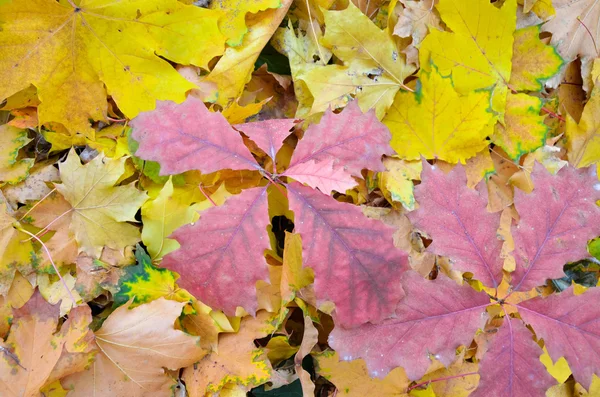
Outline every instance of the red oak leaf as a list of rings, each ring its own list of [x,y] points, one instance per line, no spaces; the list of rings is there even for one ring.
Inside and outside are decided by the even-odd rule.
[[[554,294],[545,298],[537,298],[518,304],[519,311],[524,321],[532,326],[539,338],[543,338],[550,357],[555,361],[564,356],[571,369],[576,380],[588,389],[592,380],[592,374],[600,375],[600,312],[598,302],[600,302],[600,288],[592,288],[580,295],[574,295],[572,287],[558,294]]]
[[[459,285],[444,276],[432,281],[426,280],[414,271],[407,271],[402,277],[402,284],[406,295],[399,304],[394,318],[375,325],[366,324],[353,329],[335,328],[329,338],[329,344],[346,360],[364,358],[372,376],[383,377],[393,368],[402,366],[411,380],[419,379],[425,374],[431,362],[430,354],[447,366],[456,359],[456,348],[470,343],[477,329],[483,326],[487,317],[484,309],[490,302],[487,294],[473,290],[469,285]]]
[[[151,160],[159,162],[161,166],[161,175],[182,173],[191,170],[198,170],[204,173],[209,173],[224,169],[242,170],[246,169],[253,170],[260,169],[250,152],[244,145],[239,133],[231,127],[225,118],[219,113],[209,111],[202,101],[190,95],[182,104],[166,101],[158,102],[155,110],[143,112],[130,122],[133,128],[132,137],[140,143],[136,155],[146,160]]]
[[[275,159],[277,153],[282,146],[285,138],[290,134],[290,130],[294,127],[296,121],[293,119],[274,119],[272,120],[267,120],[234,125],[234,128],[244,133],[273,159]]]
[[[295,213],[295,229],[302,236],[303,254],[303,263],[315,270],[315,292],[319,301],[330,300],[336,304],[336,322],[342,326],[351,327],[370,321],[379,322],[391,315],[402,295],[400,280],[401,273],[407,268],[407,258],[405,253],[393,246],[393,229],[378,221],[366,218],[359,207],[337,201],[326,195],[297,183],[293,183],[288,186],[290,209]]]
[[[563,277],[563,264],[587,257],[587,241],[600,234],[600,209],[595,202],[600,199],[600,190],[595,168],[579,169],[564,167],[554,177],[541,165],[536,163],[531,174],[535,187],[530,195],[516,189],[514,202],[521,219],[517,226],[513,226],[512,233],[515,243],[514,255],[516,262],[516,269],[512,276],[515,291],[525,291],[545,283],[546,279]]]
[[[448,174],[424,161],[422,174],[422,183],[415,188],[415,197],[419,205],[418,210],[408,214],[410,221],[418,228],[430,235],[433,241],[427,250],[436,254],[450,257],[458,271],[470,272],[485,285],[496,287],[502,279],[503,260],[500,256],[502,242],[497,236],[501,213],[489,213],[486,209],[488,200],[485,182],[480,183],[475,191],[466,186],[466,175],[463,167],[459,165],[453,168]]]
[[[298,143],[287,171],[283,175],[292,175],[301,164],[312,160],[318,163],[329,160],[333,161],[333,169],[342,168],[350,175],[361,176],[361,170],[365,168],[375,171],[385,171],[381,158],[383,154],[390,155],[394,153],[389,144],[391,135],[387,127],[376,118],[374,110],[364,114],[353,100],[341,113],[336,114],[329,110],[324,114],[319,124],[311,125],[306,131],[302,140]]]
[[[332,160],[326,160],[319,163],[312,160],[302,163],[294,167],[292,171],[285,174],[288,176],[300,182],[320,189],[323,193],[328,194],[332,191],[344,192],[357,184],[355,180],[341,168],[334,169]]]
[[[162,265],[180,274],[179,285],[187,290],[207,305],[224,310],[226,314],[234,315],[237,306],[242,306],[248,313],[254,313],[257,308],[255,284],[257,280],[268,280],[268,271],[263,251],[271,246],[265,229],[270,222],[267,209],[267,196],[265,187],[247,189],[239,195],[229,198],[224,205],[211,208],[203,212],[199,221],[194,224],[184,226],[176,230],[170,237],[175,239],[182,245],[179,249],[165,256]]]
[[[517,397],[529,395],[538,395],[543,396],[548,388],[552,386],[555,382],[539,359],[543,352],[539,345],[533,339],[533,335],[520,320],[514,320],[507,316],[502,326],[493,338],[489,348],[482,360],[479,368],[481,376],[478,388],[471,396],[476,397]]]

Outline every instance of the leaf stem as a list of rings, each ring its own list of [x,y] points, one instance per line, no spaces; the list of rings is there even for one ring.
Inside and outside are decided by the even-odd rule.
[[[204,196],[216,207],[217,205],[215,201],[211,198],[209,194],[206,193],[201,184],[198,185],[199,189]]]
[[[52,190],[41,199],[32,206],[19,220],[20,221],[22,220],[34,209],[43,201],[56,191],[56,188],[53,188]]]
[[[452,376],[434,379],[423,382],[420,383],[410,387],[406,390],[409,392],[414,389],[423,386],[428,385],[432,383],[437,382],[448,380],[456,378],[464,377],[472,375],[476,375],[479,373],[477,372],[471,372],[469,373],[461,374]]]
[[[30,236],[41,244],[47,255],[49,260],[60,280],[72,301],[74,306],[77,306],[77,302],[67,285],[58,268],[54,262],[51,255],[49,250],[43,241],[35,235],[24,229],[19,227],[18,230]]]

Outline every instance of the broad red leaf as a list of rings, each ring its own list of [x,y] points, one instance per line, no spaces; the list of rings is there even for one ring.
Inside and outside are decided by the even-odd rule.
[[[563,267],[566,263],[587,257],[587,241],[600,234],[600,209],[595,202],[600,199],[600,191],[595,166],[579,170],[572,167],[564,167],[554,177],[544,167],[536,163],[532,175],[535,188],[530,195],[516,189],[514,202],[521,219],[517,226],[513,226],[512,233],[515,243],[514,255],[516,262],[516,269],[512,276],[512,283],[517,291],[525,291],[543,284],[549,279],[564,277]]]
[[[295,119],[274,119],[234,125],[234,128],[244,133],[273,159],[275,159],[277,153],[282,146],[284,139],[288,136],[295,123]]]
[[[312,160],[298,164],[293,170],[286,175],[298,181],[313,187],[319,188],[323,193],[328,194],[332,191],[344,192],[357,184],[355,180],[341,168],[334,169],[332,160],[326,160],[319,163]]]
[[[457,346],[470,344],[477,329],[483,326],[487,317],[485,307],[490,303],[487,294],[473,290],[469,285],[459,285],[443,275],[432,281],[426,280],[414,271],[407,271],[402,278],[402,284],[406,294],[398,306],[395,317],[375,325],[369,323],[353,329],[347,329],[337,326],[330,335],[329,344],[346,360],[364,358],[372,376],[384,377],[392,368],[402,366],[411,380],[422,378],[431,363],[430,354],[447,366],[455,360]]]
[[[165,256],[162,265],[180,274],[179,285],[213,308],[224,310],[226,314],[234,315],[237,306],[242,306],[248,313],[254,313],[257,308],[255,281],[268,279],[268,272],[263,251],[271,246],[265,229],[269,223],[266,188],[260,187],[243,191],[240,195],[231,197],[222,206],[214,207],[202,212],[200,220],[194,224],[184,226],[176,230],[170,237],[175,239],[182,245],[179,249]]]
[[[556,383],[538,358],[544,353],[539,345],[533,340],[533,334],[524,325],[521,321],[505,317],[504,323],[493,338],[488,350],[481,361],[479,369],[481,378],[478,388],[471,396],[476,397],[515,397],[535,395],[544,396],[547,389]]]
[[[374,110],[364,115],[354,100],[341,113],[336,114],[329,110],[325,113],[320,122],[309,127],[295,149],[290,165],[284,175],[292,175],[301,164],[312,160],[318,163],[329,160],[333,162],[334,169],[344,169],[349,175],[360,176],[361,170],[365,168],[375,171],[385,171],[381,159],[382,154],[390,155],[394,153],[389,144],[391,135],[387,127],[376,118]]]
[[[319,302],[327,300],[333,301],[336,306],[336,323],[348,327],[355,326],[369,321],[376,322],[383,320],[393,313],[402,293],[400,282],[400,276],[407,266],[407,258],[405,253],[393,246],[393,229],[378,221],[366,218],[359,207],[337,201],[331,197],[295,182],[288,186],[290,207],[295,215],[295,230],[302,236],[303,254],[303,263],[315,270],[315,291]]]
[[[468,189],[464,168],[459,164],[447,174],[424,161],[422,175],[422,183],[415,188],[415,197],[419,205],[419,209],[407,215],[415,226],[430,235],[433,241],[427,250],[436,254],[450,257],[456,269],[460,271],[473,273],[475,277],[485,285],[496,287],[502,279],[503,260],[500,256],[502,242],[497,236],[501,213],[489,213],[486,209],[488,200],[485,182],[480,183],[476,190]]]
[[[559,294],[555,294],[545,298],[536,298],[519,304],[519,311],[524,321],[532,326],[539,338],[543,338],[550,357],[555,361],[561,357],[565,357],[577,381],[589,389],[593,374],[600,375],[600,288],[592,288],[580,295],[574,295],[573,289],[569,288]]]
[[[133,128],[132,137],[140,143],[136,155],[145,160],[151,160],[159,162],[161,166],[161,174],[176,174],[191,170],[198,170],[204,173],[209,173],[224,169],[241,170],[245,169],[254,170],[260,168],[249,151],[244,145],[241,137],[237,131],[232,128],[224,117],[219,113],[209,111],[202,101],[190,95],[182,104],[166,101],[158,102],[155,110],[141,113],[130,122]]]

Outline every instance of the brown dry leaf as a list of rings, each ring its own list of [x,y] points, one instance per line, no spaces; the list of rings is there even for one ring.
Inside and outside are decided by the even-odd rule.
[[[208,352],[216,351],[218,344],[218,335],[221,331],[216,322],[211,315],[212,309],[209,307],[195,300],[191,303],[191,307],[187,305],[183,314],[187,314],[181,318],[181,328],[191,335],[195,335],[200,337],[200,346]],[[193,310],[188,310],[189,307]],[[188,311],[191,313],[186,313]]]
[[[116,294],[119,279],[122,275],[122,267],[134,262],[133,255],[125,256],[119,251],[105,247],[99,260],[82,252],[76,259],[77,276],[75,286],[76,291],[80,294],[85,301],[89,301],[97,297],[106,290]],[[131,254],[131,249],[127,252]]]
[[[271,315],[265,311],[259,311],[255,318],[248,316],[242,319],[239,331],[234,334],[221,334],[219,338],[218,352],[214,352],[206,356],[196,364],[184,369],[183,376],[190,396],[202,396],[206,393],[218,393],[227,383],[234,383],[244,386],[246,391],[269,380],[272,368],[263,349],[257,348],[253,340],[266,336],[275,330],[270,323]]]
[[[304,396],[310,396],[314,395],[315,388],[315,384],[312,382],[310,374],[302,368],[302,361],[311,351],[318,342],[318,330],[314,327],[313,322],[310,316],[304,316],[304,332],[302,341],[299,350],[296,354],[294,360],[296,373],[300,380]]]
[[[96,345],[99,350],[95,360],[87,370],[67,377],[61,382],[65,388],[72,390],[70,396],[126,396],[131,397],[140,396],[162,396],[169,395],[171,387],[175,386],[175,381],[166,374],[164,368],[175,370],[190,365],[205,355],[205,351],[198,344],[198,337],[188,335],[181,331],[174,329],[174,322],[180,314],[185,303],[160,298],[149,303],[141,305],[129,310],[132,300],[116,309],[104,322],[102,326],[95,334]]]
[[[430,29],[433,28],[442,30],[440,18],[435,6],[438,0],[423,0],[419,1],[413,0],[399,0],[405,7],[399,12],[398,20],[394,28],[393,34],[403,38],[412,37],[412,43],[403,51],[407,56],[407,62],[418,64],[418,48]]]
[[[403,368],[399,367],[393,370],[383,379],[375,378],[371,378],[369,374],[364,360],[344,361],[340,361],[337,353],[329,352],[325,352],[316,356],[317,364],[317,374],[321,375],[331,382],[337,387],[338,395],[342,396],[361,397],[373,395],[373,391],[377,391],[377,397],[408,397],[407,389],[410,382],[405,373]]]
[[[30,211],[25,219],[35,226],[47,230],[55,232],[46,243],[48,249],[55,264],[57,265],[74,263],[77,257],[78,247],[74,235],[70,232],[69,227],[71,215],[70,212],[71,207],[64,197],[56,192],[35,204]],[[43,267],[50,266],[50,262],[46,251],[42,250],[40,254],[42,258],[40,265]]]
[[[2,191],[7,201],[12,208],[17,208],[18,203],[25,204],[29,201],[33,201],[40,200],[49,193],[51,190],[46,183],[60,180],[58,169],[51,164],[45,163],[37,163],[30,169],[28,178],[22,182],[15,185],[6,185],[2,187]]]
[[[64,347],[69,351],[72,347],[74,341],[85,338],[88,332],[87,326],[90,322],[74,320],[65,322],[59,332],[55,334],[58,322],[59,310],[58,305],[51,305],[43,299],[40,293],[36,292],[28,302],[21,308],[15,311],[13,323],[7,341],[2,343],[2,355],[0,359],[0,384],[3,391],[3,396],[36,397],[40,394],[39,389],[47,383],[52,382],[51,376],[56,367],[56,373],[67,374],[83,368],[80,361],[79,365],[59,363]],[[75,313],[74,318],[84,315],[86,306]],[[92,318],[87,307],[87,314]],[[87,363],[87,358],[83,364]]]

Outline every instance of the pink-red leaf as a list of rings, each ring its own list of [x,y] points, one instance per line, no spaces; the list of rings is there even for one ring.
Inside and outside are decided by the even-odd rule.
[[[512,276],[512,283],[517,291],[525,291],[543,284],[549,279],[564,277],[563,267],[566,263],[587,257],[587,241],[600,234],[600,208],[595,204],[600,198],[600,190],[595,168],[577,169],[570,167],[564,167],[554,177],[544,167],[536,162],[532,176],[535,188],[530,195],[516,189],[514,202],[521,219],[517,226],[513,226],[512,233],[515,243],[514,255],[516,262],[516,269]]]
[[[260,187],[243,191],[240,195],[228,199],[223,206],[214,207],[202,212],[200,220],[194,224],[184,226],[176,230],[170,237],[175,239],[182,245],[179,249],[165,256],[162,265],[176,272],[181,276],[177,283],[203,302],[216,309],[222,309],[226,314],[234,315],[237,306],[242,306],[248,313],[254,313],[257,308],[255,284],[257,280],[268,280],[268,272],[264,255],[264,250],[269,248],[269,240],[265,230],[269,221],[266,188]]]
[[[378,324],[366,324],[353,329],[347,329],[337,326],[330,335],[329,344],[346,360],[364,358],[372,376],[384,377],[392,368],[402,366],[411,380],[419,379],[425,374],[431,362],[430,354],[447,366],[454,361],[456,348],[470,343],[477,329],[483,326],[487,317],[484,308],[490,303],[487,294],[473,290],[469,285],[459,285],[444,276],[432,281],[426,280],[413,271],[407,271],[401,279],[406,295],[398,306],[395,317]]]
[[[162,175],[180,173],[191,170],[198,170],[204,173],[209,173],[224,169],[245,170],[243,169],[255,170],[260,168],[249,151],[244,145],[241,137],[237,131],[232,128],[224,117],[219,113],[209,111],[201,100],[190,95],[181,105],[170,101],[158,102],[155,110],[143,112],[130,122],[133,128],[132,137],[140,143],[136,155],[145,160],[152,160],[160,163]]]
[[[433,241],[427,250],[436,254],[450,257],[458,271],[470,272],[485,285],[496,287],[502,279],[503,261],[500,257],[502,242],[497,236],[501,213],[489,213],[486,209],[488,201],[485,183],[480,183],[476,190],[468,189],[464,168],[459,164],[446,175],[442,170],[423,162],[422,183],[415,188],[415,197],[419,205],[418,209],[408,215],[413,224],[430,235]]]
[[[298,164],[286,175],[300,182],[319,189],[324,193],[328,194],[332,191],[337,191],[343,193],[357,184],[355,180],[341,168],[333,169],[333,161],[327,160],[317,163],[313,160],[305,162]]]
[[[476,397],[501,397],[544,396],[547,389],[551,387],[555,382],[539,359],[543,352],[539,345],[533,339],[533,335],[520,320],[513,320],[507,315],[502,326],[493,338],[488,349],[480,363],[479,371],[481,376],[478,388],[471,396]]]
[[[349,175],[360,176],[361,170],[365,168],[375,171],[385,171],[381,159],[382,154],[390,155],[394,153],[389,144],[391,135],[387,127],[376,118],[374,110],[364,115],[354,100],[341,113],[336,114],[329,110],[324,115],[319,124],[314,124],[309,127],[295,149],[289,168],[283,175],[292,174],[299,165],[312,160],[318,163],[328,160],[333,161],[334,169],[343,168]]]
[[[295,229],[302,237],[304,264],[314,269],[315,275],[315,291],[319,301],[331,300],[336,304],[336,323],[348,327],[355,326],[369,321],[376,322],[383,320],[393,313],[397,303],[402,295],[400,276],[407,266],[406,254],[393,246],[393,229],[378,221],[365,217],[359,207],[336,201],[331,197],[295,182],[288,186],[290,207],[295,215]]]
[[[268,120],[234,125],[237,130],[241,131],[249,137],[253,141],[273,159],[275,159],[276,154],[282,146],[284,140],[289,134],[295,123],[295,119],[274,119]]]
[[[592,288],[580,295],[574,295],[572,287],[559,294],[555,294],[545,298],[536,298],[519,304],[519,311],[524,321],[532,326],[539,338],[543,338],[550,357],[555,361],[561,357],[565,357],[577,381],[589,389],[593,374],[600,375],[600,288]]]

